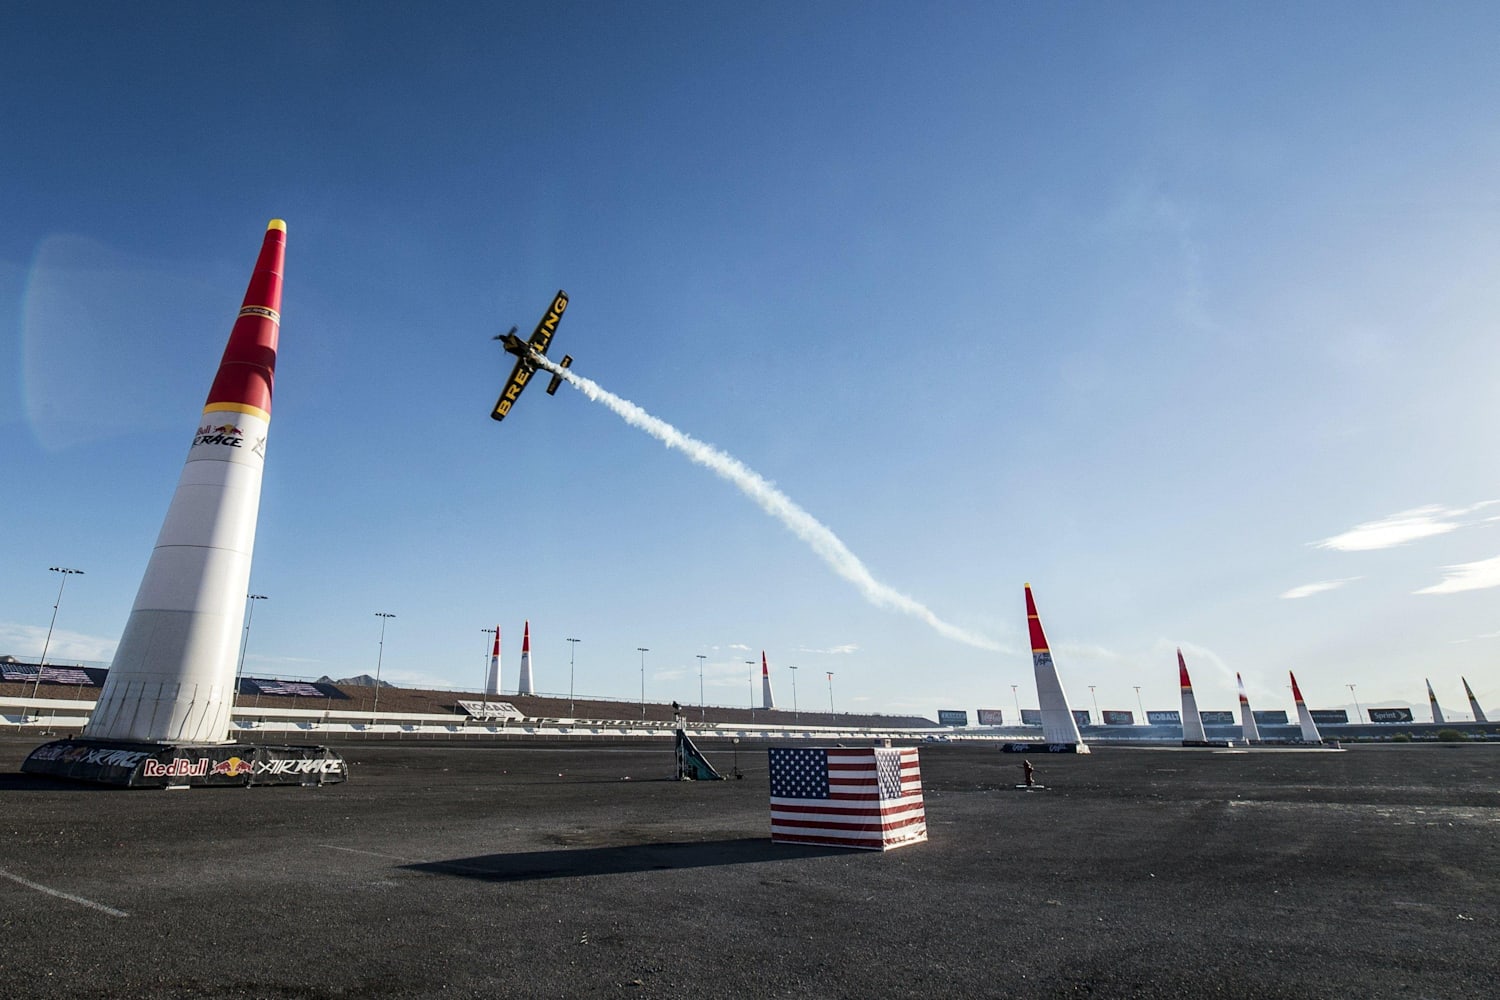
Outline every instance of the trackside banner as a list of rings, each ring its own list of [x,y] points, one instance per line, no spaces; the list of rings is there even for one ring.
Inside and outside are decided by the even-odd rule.
[[[46,744],[33,751],[22,764],[22,772],[128,787],[161,788],[171,786],[323,785],[347,780],[348,767],[339,755],[323,746],[201,745],[168,746],[120,741],[69,739]]]

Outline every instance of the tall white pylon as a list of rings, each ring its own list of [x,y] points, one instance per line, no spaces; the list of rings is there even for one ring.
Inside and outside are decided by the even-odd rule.
[[[1242,730],[1242,739],[1247,743],[1259,743],[1261,738],[1258,729],[1246,692],[1243,680],[1239,673],[1236,673]]]
[[[1207,738],[1180,647],[1177,651],[1179,667],[1181,699],[1181,713],[1184,743],[1206,743]]]
[[[258,515],[278,343],[286,235],[285,222],[274,219],[268,224],[255,267],[192,440],[188,455],[98,701],[82,734],[88,738],[153,742],[228,743],[239,637],[244,617]]]
[[[1034,671],[1042,720],[1044,742],[1052,745],[1073,747],[1077,753],[1089,753],[1089,749],[1083,741],[1052,658],[1039,618],[1030,586],[1025,584],[1025,594],[1029,633],[1032,647]]]
[[[490,662],[489,671],[486,681],[485,695],[496,695],[500,694],[501,676],[501,653],[500,649],[501,633],[501,627],[497,623]]]
[[[775,705],[772,688],[765,651],[763,649],[762,656],[763,703],[762,708],[768,710],[775,709]]]
[[[1470,705],[1471,711],[1476,722],[1488,722],[1487,718],[1479,704],[1465,678],[1460,677]]]
[[[1294,698],[1303,741],[1309,743],[1321,743],[1322,739],[1298,686],[1294,675],[1289,671]]]
[[[1429,679],[1425,679],[1432,715],[1432,720],[1434,724],[1442,724],[1446,721],[1437,699]]]
[[[518,695],[535,695],[529,640],[529,619],[524,624],[523,643],[520,665],[520,675],[518,689]]]

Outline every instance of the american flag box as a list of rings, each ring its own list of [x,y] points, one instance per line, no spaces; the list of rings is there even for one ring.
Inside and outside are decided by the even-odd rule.
[[[917,748],[770,748],[770,775],[771,838],[773,842],[835,846],[883,851],[927,840],[927,831]]]

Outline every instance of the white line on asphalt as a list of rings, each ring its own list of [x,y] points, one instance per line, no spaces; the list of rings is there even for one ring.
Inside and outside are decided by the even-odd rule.
[[[128,917],[128,913],[100,903],[82,897],[45,886],[0,869],[0,876],[8,879],[31,889],[92,908],[111,916],[123,918]]]

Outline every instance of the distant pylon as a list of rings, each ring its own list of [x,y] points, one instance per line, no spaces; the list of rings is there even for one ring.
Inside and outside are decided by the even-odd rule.
[[[1064,689],[1044,635],[1030,586],[1025,584],[1025,596],[1029,632],[1033,655],[1034,674],[1037,686],[1044,741],[1050,745],[1074,747],[1077,753],[1089,753],[1088,747],[1082,739],[1076,721],[1071,712]]]
[[[1236,673],[1243,740],[1247,743],[1260,743],[1260,737],[1257,724],[1247,697],[1245,685],[1240,674]]]
[[[763,681],[763,709],[770,710],[776,708],[775,704],[765,651],[762,651]]]
[[[1181,699],[1181,712],[1184,743],[1205,743],[1207,738],[1180,647],[1177,651],[1179,667]]]
[[[501,654],[500,649],[501,627],[497,624],[487,680],[485,694],[490,695],[496,695],[500,694],[501,674]]]
[[[518,690],[519,695],[535,695],[529,640],[529,619],[524,626]]]
[[[1424,679],[1426,682],[1427,689],[1432,715],[1432,720],[1434,724],[1442,724],[1446,721],[1429,679]]]
[[[1466,680],[1461,677],[1464,689],[1469,702],[1472,713],[1476,722],[1488,722],[1487,718],[1479,704]]]
[[[1322,739],[1298,686],[1294,675],[1289,671],[1293,693],[1303,741],[1309,743],[1321,743]]]

